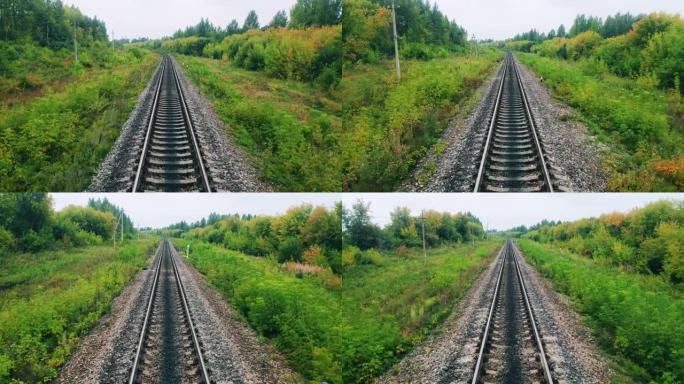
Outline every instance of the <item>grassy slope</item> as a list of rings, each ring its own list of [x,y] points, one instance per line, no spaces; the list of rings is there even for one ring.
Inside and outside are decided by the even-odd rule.
[[[543,275],[550,278],[557,290],[569,296],[594,332],[601,347],[619,358],[620,370],[637,382],[680,383],[684,381],[684,305],[684,294],[658,278],[650,276],[642,276],[601,265],[587,258],[574,255],[550,246],[541,245],[530,240],[520,240],[519,244],[527,259]]]
[[[361,65],[346,69],[338,92],[344,101],[344,130],[341,140],[345,190],[385,191],[394,190],[399,182],[407,176],[416,163],[438,139],[440,134],[454,115],[467,109],[473,102],[471,96],[496,67],[501,52],[486,49],[479,54],[453,54],[447,57],[429,61],[407,60],[402,61],[402,82],[397,83],[392,62],[386,61],[376,65]]]
[[[272,79],[261,72],[247,71],[223,61],[181,55],[179,59],[186,73],[212,102],[217,113],[230,129],[237,142],[255,159],[264,179],[274,184],[279,191],[339,191],[341,187],[341,176],[338,155],[338,138],[341,125],[340,113],[341,107],[339,102],[309,84],[291,80]]]
[[[3,181],[0,190],[7,191],[81,191],[86,188],[101,161],[107,153],[118,136],[119,130],[133,108],[139,94],[147,84],[152,73],[159,61],[156,55],[138,51],[136,56],[129,51],[117,51],[109,64],[112,68],[102,68],[83,70],[55,83],[52,88],[48,87],[45,95],[20,96],[21,100],[0,105],[0,177]]]
[[[643,79],[637,80],[617,77],[601,66],[587,61],[573,62],[540,57],[532,54],[517,53],[519,59],[540,75],[558,97],[578,110],[580,119],[587,124],[591,133],[608,146],[610,154],[607,165],[612,175],[609,184],[610,189],[624,191],[676,191],[684,188],[684,131],[675,111],[683,109],[681,99],[665,93]]]
[[[319,382],[323,380],[333,383],[368,383],[400,359],[402,355],[450,313],[454,305],[492,258],[500,245],[497,241],[430,250],[426,267],[419,252],[410,252],[405,258],[390,254],[384,256],[381,265],[359,266],[343,276],[341,285],[314,275],[300,278],[280,268],[273,260],[249,256],[199,242],[193,242],[191,262],[227,299],[259,334],[272,340],[276,347],[288,357],[290,364],[309,380]]]
[[[137,271],[143,267],[157,240],[152,239],[133,242],[115,250],[110,246],[95,246],[65,250],[5,256],[0,274],[0,361],[0,382],[7,382],[10,378],[29,383],[48,381],[57,377],[60,368],[79,341],[79,337],[87,333],[109,309],[113,298],[118,294]]]

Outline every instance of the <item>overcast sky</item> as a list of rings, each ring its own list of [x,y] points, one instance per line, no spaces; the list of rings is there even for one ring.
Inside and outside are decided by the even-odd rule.
[[[684,13],[684,1],[679,0],[478,0],[432,0],[437,2],[439,8],[445,13],[467,29],[470,35],[475,34],[477,38],[505,39],[533,28],[546,32],[564,23],[568,30],[576,15],[581,13],[603,17],[620,12],[630,12],[634,14],[661,11],[672,13]],[[289,11],[296,0],[119,0],[115,1],[99,0],[66,0],[65,3],[79,7],[86,15],[98,17],[106,22],[111,39],[113,31],[116,38],[128,38],[143,37],[158,38],[173,34],[177,29],[196,24],[203,17],[208,17],[213,24],[225,27],[233,17],[242,24],[249,10],[253,9],[257,12],[261,25],[268,23],[279,9]]]
[[[433,194],[426,193],[420,194],[393,193],[395,194],[344,194],[341,200],[345,206],[350,206],[360,199],[371,204],[371,214],[374,222],[383,226],[390,222],[390,213],[397,207],[407,207],[416,215],[420,214],[421,209],[431,209],[441,212],[471,212],[481,220],[490,229],[504,230],[521,225],[529,226],[537,223],[544,219],[566,221],[595,216],[616,211],[626,212],[634,208],[642,206],[649,202],[665,199],[684,200],[684,194],[649,194],[645,193],[613,194],[609,193],[587,194],[568,193],[544,194]]]
[[[225,28],[233,17],[242,25],[249,11],[253,9],[257,12],[260,24],[267,24],[279,10],[286,10],[287,14],[296,0],[252,0],[248,1],[240,0],[65,0],[65,4],[77,6],[84,14],[92,17],[96,16],[106,23],[110,38],[114,32],[115,38],[134,38],[141,37],[158,38],[171,35],[178,29],[197,24],[202,17],[207,18],[215,25]]]
[[[663,11],[671,13],[684,13],[684,1],[680,0],[527,0],[432,0],[431,3],[437,2],[438,8],[466,29],[471,37],[474,33],[478,39],[488,38],[503,39],[511,37],[518,33],[529,31],[532,27],[544,33],[555,29],[561,24],[565,25],[567,31],[577,14],[584,14],[605,17],[619,12],[636,14]]]
[[[56,211],[70,205],[86,205],[90,198],[106,198],[112,203],[123,208],[133,221],[136,227],[149,227],[158,228],[167,226],[181,221],[194,222],[206,217],[211,213],[228,214],[262,214],[271,215],[285,212],[289,207],[306,203],[334,207],[334,203],[340,199],[340,194],[313,193],[243,194],[231,194],[227,193],[213,194],[137,194],[115,193],[51,193]]]

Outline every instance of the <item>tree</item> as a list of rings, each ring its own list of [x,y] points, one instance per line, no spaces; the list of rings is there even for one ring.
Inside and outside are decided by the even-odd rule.
[[[346,236],[345,237],[346,242],[361,249],[367,249],[379,246],[380,230],[376,225],[371,222],[369,213],[370,211],[370,203],[366,204],[359,199],[352,207],[351,212],[346,212],[343,216],[343,223]]]
[[[271,28],[282,28],[287,26],[288,20],[285,10],[280,10],[282,11],[278,11],[269,24],[270,29]]]
[[[244,22],[242,29],[245,31],[253,29],[259,29],[259,26],[258,17],[255,11],[251,10],[247,16]]]
[[[342,8],[342,4],[341,0],[297,0],[290,12],[291,26],[298,28],[304,28],[316,25],[318,26],[335,25],[341,23]]]
[[[565,26],[562,24],[558,27],[557,32],[557,36],[560,37],[566,37],[566,33]]]
[[[229,35],[239,34],[241,32],[239,24],[236,19],[232,19],[231,21],[226,28],[226,34]]]

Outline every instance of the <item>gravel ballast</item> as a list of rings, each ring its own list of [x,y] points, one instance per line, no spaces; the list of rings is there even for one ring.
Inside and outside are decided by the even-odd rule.
[[[180,65],[172,58],[174,64],[177,70],[190,115],[194,126],[200,148],[214,189],[218,191],[237,192],[265,192],[272,191],[272,187],[260,180],[251,160],[235,142],[229,134],[229,130],[215,112],[212,105],[185,75]],[[146,88],[139,97],[135,108],[122,128],[119,136],[109,153],[101,164],[88,189],[92,192],[124,192],[132,189],[133,179],[139,161],[147,127],[153,104],[157,81],[161,74],[159,66]]]
[[[540,79],[515,59],[518,66],[518,70],[525,89],[547,163],[551,176],[565,191],[584,192],[598,192],[606,190],[608,176],[603,168],[602,154],[604,150],[600,143],[589,134],[585,126],[572,118],[575,114],[571,108],[552,97]],[[429,151],[427,156],[419,162],[413,173],[401,186],[399,190],[414,192],[472,192],[475,182],[485,140],[503,71],[503,65],[497,71],[476,93],[479,100],[469,116],[461,114],[454,117],[445,130],[438,144]],[[435,149],[438,145],[445,148],[438,156]],[[420,176],[430,174],[429,178]]]
[[[202,276],[184,262],[174,250],[180,273],[199,340],[204,349],[205,361],[213,383],[298,383],[298,376],[288,368],[284,358],[270,346],[259,341],[255,333],[245,324],[234,316],[231,308],[219,294],[205,285]],[[90,335],[84,337],[63,368],[58,383],[118,383],[127,382],[135,353],[155,271],[151,269],[145,269],[139,273],[114,301],[111,313],[103,317]],[[155,257],[150,257],[150,265],[154,265]]]
[[[478,278],[468,293],[456,307],[451,317],[430,337],[415,349],[378,381],[385,384],[410,383],[465,383],[472,378],[472,368],[476,360],[479,338],[486,322],[489,306],[491,302],[501,259],[501,252],[496,260],[491,263],[489,269]],[[545,345],[551,367],[559,383],[608,383],[613,373],[606,360],[598,351],[594,344],[589,330],[582,324],[578,315],[574,312],[568,299],[553,291],[550,283],[538,275],[521,257],[519,261],[532,307]]]

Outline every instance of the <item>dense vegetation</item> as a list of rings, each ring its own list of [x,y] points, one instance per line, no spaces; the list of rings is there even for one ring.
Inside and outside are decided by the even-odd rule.
[[[2,259],[3,266],[0,270],[0,376],[0,382],[26,383],[49,382],[57,378],[60,368],[77,345],[80,337],[86,335],[90,330],[109,309],[112,301],[134,275],[144,266],[155,242],[148,239],[129,243],[118,249],[107,246],[92,246],[67,250],[47,251],[37,253],[15,254]]]
[[[111,239],[114,232],[114,227],[122,218],[125,233],[129,236],[133,234],[133,229],[131,220],[120,208],[113,205],[105,199],[101,200],[91,200],[87,207],[70,206],[58,212],[53,211],[51,198],[46,194],[42,193],[31,194],[27,193],[12,193],[10,194],[0,194],[0,260],[3,255],[18,252],[35,252],[46,249],[67,248],[86,245],[98,245]]]
[[[400,51],[403,58],[427,59],[439,56],[443,57],[450,51],[463,51],[467,40],[467,32],[439,10],[435,2],[431,7],[429,2],[421,0],[396,0],[397,33],[400,39]],[[376,64],[383,58],[395,56],[391,28],[391,0],[345,0],[344,5],[344,13],[342,19],[345,63],[352,65],[359,63]]]
[[[47,84],[54,81],[72,77],[85,67],[106,65],[111,52],[106,50],[107,36],[105,25],[99,20],[85,16],[75,7],[64,7],[61,0],[5,0],[0,3],[0,98],[4,99],[8,95],[24,90],[40,90]],[[76,64],[73,51],[77,45],[80,50],[79,59]]]
[[[43,0],[20,1],[9,0],[0,2],[0,180],[0,191],[79,191],[85,189],[99,164],[114,142],[138,95],[148,81],[157,60],[154,55],[136,48],[113,48],[109,46],[105,27],[102,22],[82,15],[76,8],[63,6],[61,1]]]
[[[241,26],[233,19],[226,28],[217,27],[204,18],[198,24],[176,32],[172,38],[143,42],[142,46],[187,55],[201,56],[227,61],[239,68],[264,72],[269,76],[280,79],[292,79],[314,84],[324,91],[331,92],[339,82],[342,75],[341,0],[298,0],[291,9],[289,22],[285,11],[278,12],[269,24],[261,28],[255,11],[250,12]]]
[[[675,288],[657,276],[642,276],[602,263],[600,259],[591,259],[560,250],[552,245],[542,245],[529,240],[521,240],[519,243],[527,259],[540,273],[553,281],[555,289],[569,296],[587,320],[600,346],[618,357],[620,369],[636,383],[681,383],[684,379],[684,340],[681,336],[684,332],[684,302],[681,289]],[[624,228],[630,227],[636,230],[639,226],[662,228],[659,232],[667,232],[669,220],[668,216],[660,217],[654,215],[666,207],[655,205],[641,213],[634,213],[623,217],[625,222],[642,214],[641,224],[625,224]],[[662,246],[673,249],[673,236],[665,241],[652,239],[643,241],[642,246],[658,248]],[[628,230],[622,235],[625,241],[630,240],[630,234]],[[681,232],[675,242],[680,241],[679,254],[681,258]],[[602,244],[595,244],[597,250],[606,249]],[[617,229],[612,225],[608,225],[609,229]]]
[[[228,126],[233,137],[252,157],[263,178],[272,184],[278,191],[340,191],[342,178],[339,156],[339,133],[341,129],[340,104],[322,91],[303,82],[274,79],[257,72],[242,70],[222,61],[185,56],[178,58],[184,67],[185,72],[212,102],[217,113]]]
[[[286,355],[291,365],[308,380],[335,383],[369,383],[397,361],[416,343],[451,312],[452,307],[491,259],[498,244],[493,243],[433,249],[428,252],[427,265],[418,252],[410,251],[399,254],[377,252],[373,258],[377,264],[362,265],[346,271],[342,278],[335,279],[323,273],[319,267],[304,264],[296,268],[288,263],[278,265],[274,259],[249,256],[195,241],[191,245],[191,261],[227,299],[259,334],[272,340],[276,347]]]
[[[139,94],[145,87],[158,61],[154,55],[134,48],[123,51],[109,51],[109,68],[86,71],[82,70],[60,89],[29,101],[11,106],[0,106],[0,177],[3,181],[0,190],[9,191],[81,191],[85,189],[101,160],[105,157],[132,109]]]
[[[441,213],[436,211],[430,210],[424,212],[419,216],[413,216],[408,208],[396,208],[391,214],[391,222],[382,229],[370,220],[370,205],[359,200],[348,209],[343,210],[342,223],[344,230],[344,241],[345,245],[364,250],[373,248],[390,249],[422,246],[424,237],[426,246],[433,247],[449,244],[479,240],[483,237],[484,231],[481,223],[478,218],[469,213],[461,213],[453,214],[446,212]]]
[[[541,226],[526,235],[538,242],[553,244],[567,249],[576,254],[590,258],[598,262],[647,275],[661,276],[664,280],[674,284],[684,284],[684,204],[680,202],[661,201],[627,213],[613,213],[594,218],[584,219],[567,223],[551,223]]]
[[[482,228],[477,219],[467,214],[440,214],[432,212],[426,214],[426,237],[430,238],[427,260],[414,248],[417,219],[406,210],[398,209],[386,231],[384,249],[360,248],[350,244],[342,251],[341,221],[347,222],[344,237],[355,241],[362,230],[374,233],[381,231],[369,219],[369,206],[360,202],[348,213],[338,204],[334,210],[306,205],[290,208],[285,214],[273,217],[212,215],[206,220],[194,224],[180,223],[168,229],[184,237],[179,244],[192,243],[190,260],[236,308],[259,334],[272,340],[276,347],[286,355],[293,367],[311,381],[337,383],[369,383],[396,362],[449,314],[456,303],[494,255],[499,243],[456,244],[465,240],[481,238]],[[396,235],[396,242],[389,242]]]
[[[91,200],[87,207],[70,206],[58,212],[53,211],[50,198],[44,194],[0,194],[0,318],[0,382],[34,383],[51,381],[57,377],[60,368],[79,341],[97,322],[101,315],[108,311],[112,300],[139,269],[144,266],[153,242],[147,240],[129,243],[118,249],[101,245],[110,241],[115,227],[121,217],[129,239],[133,225],[127,215],[106,200]]]
[[[278,262],[282,263],[287,262],[304,263],[334,270],[340,269],[341,233],[340,221],[341,207],[339,203],[333,210],[322,206],[315,207],[306,204],[300,206],[292,207],[284,214],[277,216],[246,216],[242,217],[235,215],[223,217],[216,215],[211,216],[206,223],[197,223],[185,236],[191,239],[198,239],[211,243],[220,244],[230,249],[261,257],[276,256]],[[191,227],[182,223],[171,228],[183,230]]]
[[[537,72],[559,97],[566,101],[580,112],[580,117],[599,138],[610,145],[610,155],[606,165],[611,175],[608,186],[614,190],[631,190],[654,191],[681,190],[684,186],[684,137],[681,130],[684,125],[684,104],[682,100],[684,67],[684,21],[678,16],[662,14],[634,17],[628,14],[609,18],[605,22],[597,18],[578,16],[568,36],[551,38],[542,34],[520,36],[531,40],[509,42],[510,47],[533,52],[538,55],[520,55],[521,60]]]
[[[386,61],[375,65],[361,64],[345,70],[345,76],[339,87],[340,98],[345,101],[343,115],[344,128],[340,138],[341,146],[341,158],[344,176],[343,185],[344,190],[361,191],[386,191],[395,190],[401,180],[405,179],[420,158],[427,154],[429,148],[436,143],[451,118],[458,113],[467,113],[473,103],[472,95],[483,81],[488,78],[498,63],[502,53],[487,49],[479,53],[457,54],[428,61],[406,60],[402,62],[402,82],[396,81],[392,62]],[[435,151],[439,152],[445,149],[437,144]],[[423,175],[426,180],[431,175]]]

